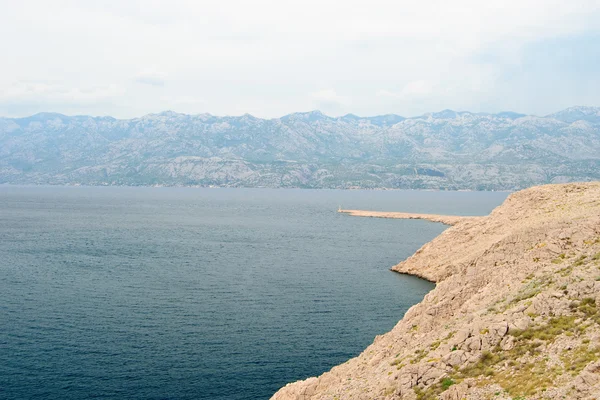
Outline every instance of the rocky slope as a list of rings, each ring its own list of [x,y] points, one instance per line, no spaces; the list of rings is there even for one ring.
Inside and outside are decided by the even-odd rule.
[[[126,120],[118,120],[110,117],[68,116],[46,113],[24,118],[0,118],[0,183],[122,185],[193,185],[334,188],[352,188],[502,189],[511,190],[538,184],[600,179],[600,108],[574,107],[543,117],[506,113],[492,114],[446,111],[408,118],[393,115],[365,118],[353,115],[331,118],[319,112],[297,113],[274,119],[262,119],[247,115],[236,117],[219,117],[208,114],[190,115],[167,112]]]
[[[415,274],[436,282],[436,288],[427,295],[421,303],[413,306],[391,332],[380,336],[363,353],[317,378],[313,378],[287,385],[273,396],[274,400],[301,399],[440,399],[449,400],[472,399],[600,399],[600,183],[536,186],[513,194],[487,217],[461,220],[393,269],[398,272]]]

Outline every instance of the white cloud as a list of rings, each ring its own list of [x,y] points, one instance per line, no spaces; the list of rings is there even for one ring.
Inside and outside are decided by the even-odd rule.
[[[313,98],[320,102],[330,103],[340,105],[346,105],[350,104],[350,100],[348,97],[339,95],[335,90],[331,89],[323,89],[325,90],[320,90],[313,93],[311,95]]]
[[[6,86],[0,87],[0,103],[5,103],[9,102],[18,103],[47,103],[56,102],[74,104],[79,104],[83,103],[87,104],[102,101],[120,96],[125,93],[123,89],[114,84],[110,84],[106,86],[74,87],[69,87],[63,84],[29,81],[14,82]]]
[[[334,89],[324,89],[311,93],[312,105],[310,108],[319,110],[332,115],[337,115],[344,114],[344,109],[351,104],[351,100],[349,97],[338,94]]]
[[[401,91],[397,93],[383,89],[379,90],[377,93],[378,96],[385,97],[390,97],[400,99],[408,99],[416,97],[424,97],[433,94],[433,85],[429,81],[421,80],[410,82],[403,87]]]
[[[194,105],[193,109],[219,114],[254,112],[261,116],[270,117],[323,105],[339,113],[352,112],[362,115],[395,112],[408,115],[441,108],[473,108],[486,104],[490,111],[511,108],[510,98],[502,96],[489,100],[494,94],[517,89],[503,86],[506,71],[522,66],[525,50],[534,43],[561,37],[600,34],[600,11],[597,0],[505,0],[501,2],[483,2],[479,0],[363,1],[306,0],[301,2],[289,0],[204,0],[109,0],[98,2],[71,0],[24,0],[18,1],[0,0],[0,36],[11,40],[1,40],[0,91],[5,91],[12,81],[59,82],[58,88],[28,88],[31,96],[41,96],[57,110],[78,98],[88,102],[90,112],[101,114],[116,111],[121,118],[178,106],[176,99],[197,99],[200,92],[205,102]],[[600,98],[600,91],[589,86],[581,98]],[[94,105],[87,99],[103,95],[112,101]],[[537,103],[530,103],[525,112],[536,111]],[[0,107],[0,115],[6,114],[7,107]],[[544,102],[545,107],[552,107],[551,99]],[[2,92],[1,97],[6,104],[7,94]],[[408,100],[419,97],[419,103]]]
[[[152,86],[164,86],[167,76],[165,73],[152,69],[144,69],[138,73],[134,79],[138,83],[144,84]]]

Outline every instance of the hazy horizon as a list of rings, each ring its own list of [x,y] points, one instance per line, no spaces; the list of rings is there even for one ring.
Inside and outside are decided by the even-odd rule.
[[[188,113],[170,109],[133,116],[126,118],[118,118],[111,115],[71,114],[65,114],[60,112],[42,111],[32,114],[15,117],[0,115],[0,118],[15,119],[20,119],[34,117],[38,115],[49,114],[56,114],[71,118],[73,117],[112,118],[119,120],[126,120],[140,118],[152,115],[159,115],[167,113],[172,113],[189,116],[208,115],[219,118],[238,118],[246,116],[250,116],[259,119],[269,120],[276,119],[280,119],[291,115],[302,114],[319,113],[329,118],[336,119],[351,116],[361,118],[372,118],[388,116],[395,116],[407,119],[412,119],[421,117],[430,114],[442,113],[447,111],[459,113],[468,113],[478,115],[495,115],[507,113],[522,114],[523,116],[546,117],[556,113],[572,109],[597,109],[600,113],[600,106],[579,105],[576,105],[553,111],[545,115],[537,114],[529,114],[513,110],[502,110],[494,112],[475,112],[468,110],[458,110],[446,109],[430,111],[416,115],[402,115],[397,113],[393,113],[366,115],[358,115],[353,113],[349,113],[337,115],[333,114],[328,114],[319,109],[315,109],[306,111],[297,111],[282,115],[264,118],[249,113],[233,115],[234,114],[223,115],[219,115],[206,112]]]

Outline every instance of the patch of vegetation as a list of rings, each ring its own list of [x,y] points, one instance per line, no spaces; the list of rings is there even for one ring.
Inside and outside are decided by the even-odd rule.
[[[570,266],[563,268],[557,271],[562,277],[565,277],[571,274],[573,270],[573,266]]]
[[[483,352],[479,360],[475,363],[467,367],[460,371],[461,378],[471,377],[486,376],[493,376],[494,374],[493,366],[505,360],[506,354],[497,348],[494,352],[486,351]]]
[[[509,395],[514,396],[513,399],[524,399],[528,396],[534,395],[540,391],[545,391],[547,387],[553,385],[553,375],[556,375],[556,371],[553,371],[547,367],[546,362],[539,362],[535,363],[526,363],[513,366],[510,371],[503,371],[494,378],[494,382],[499,384]]]
[[[551,317],[545,324],[535,326],[522,330],[513,330],[508,333],[515,338],[514,346],[511,350],[503,351],[498,347],[491,351],[484,351],[477,362],[458,371],[449,378],[457,382],[467,378],[481,378],[483,383],[498,383],[510,396],[531,396],[551,385],[554,378],[563,371],[558,367],[549,368],[546,364],[546,360],[533,362],[522,362],[522,357],[528,355],[539,355],[543,346],[553,342],[557,337],[563,334],[568,336],[581,335],[586,329],[586,324],[575,324],[575,319],[582,318],[600,325],[600,314],[594,298],[589,297],[572,303],[571,308],[577,315],[570,315]],[[575,375],[579,374],[589,363],[600,359],[600,347],[590,347],[588,338],[581,347],[571,352],[567,352],[561,357],[565,370]],[[499,365],[507,365],[511,367],[507,370],[500,369]]]
[[[451,386],[469,378],[478,378],[483,385],[498,384],[514,399],[525,398],[545,390],[552,385],[555,378],[564,372],[568,372],[576,376],[589,364],[600,359],[600,347],[586,338],[582,340],[582,345],[574,350],[565,352],[561,357],[564,369],[559,366],[547,366],[548,357],[540,360],[542,351],[560,335],[573,336],[580,336],[592,322],[600,325],[600,311],[594,298],[588,297],[571,303],[572,315],[554,316],[537,325],[521,330],[511,330],[508,334],[514,337],[514,347],[510,350],[504,351],[498,346],[491,351],[484,351],[478,361],[454,372],[426,389],[414,388],[418,400],[431,400],[436,398]],[[517,302],[535,295],[540,283],[533,282],[511,302]],[[413,363],[424,358],[427,353],[422,350],[417,350]],[[582,319],[586,322],[575,324],[576,319]],[[530,356],[539,356],[532,363]],[[437,341],[430,345],[437,349]],[[485,328],[480,333],[485,334]],[[577,260],[586,260],[581,257]],[[506,369],[502,366],[511,367]]]
[[[394,386],[390,386],[385,390],[383,394],[387,397],[388,396],[392,394],[396,391],[396,388]]]
[[[520,302],[534,297],[540,293],[543,288],[553,283],[553,277],[551,274],[547,274],[529,282],[510,302],[506,307],[507,307],[511,304],[515,304]]]
[[[484,384],[498,383],[510,396],[530,396],[551,385],[554,377],[560,372],[558,368],[549,368],[546,364],[546,360],[533,362],[525,362],[519,361],[525,355],[539,355],[543,347],[552,342],[561,334],[579,334],[585,329],[581,326],[575,326],[574,322],[577,316],[558,316],[549,319],[547,323],[522,330],[514,330],[509,332],[515,339],[514,346],[511,350],[503,351],[498,346],[492,351],[484,351],[478,361],[454,373],[450,377],[453,381],[458,382],[468,378],[481,378]],[[578,309],[582,312],[595,313],[590,300],[580,302]],[[511,367],[505,371],[498,367],[506,365]]]
[[[584,264],[587,257],[586,255],[582,255],[577,259],[576,259],[573,265],[574,266],[580,266]]]
[[[426,389],[423,389],[418,387],[414,387],[413,390],[415,392],[417,400],[436,400],[441,393],[445,391],[457,382],[448,377],[446,377],[441,379],[438,383],[430,386]]]
[[[400,354],[397,354],[395,359],[389,364],[392,366],[396,366],[396,370],[399,370],[405,366],[406,364],[404,363],[405,357],[399,358]]]
[[[418,349],[416,350],[415,351],[415,355],[413,359],[409,361],[412,365],[413,364],[420,362],[428,353],[428,351],[426,351],[423,349]]]
[[[522,291],[517,294],[511,301],[510,303],[513,304],[519,303],[521,301],[532,298],[541,293],[541,288],[537,287],[530,287],[528,284],[528,287]]]
[[[389,364],[392,366],[400,365],[402,363],[403,359],[404,358],[398,359],[398,358],[394,360]]]
[[[443,390],[447,390],[450,386],[454,385],[456,382],[450,378],[444,378],[441,382],[441,386]]]
[[[492,352],[488,351],[483,353],[478,362],[468,367],[458,371],[451,377],[459,381],[468,378],[483,377],[482,384],[498,384],[508,393],[512,396],[526,396],[531,395],[544,388],[552,384],[552,375],[551,370],[547,367],[546,362],[526,363],[516,362],[517,359],[528,352],[535,351],[542,343],[532,344],[534,343],[518,342],[512,350],[503,352],[497,348]],[[511,368],[507,370],[501,370],[495,367],[502,363],[507,363]]]
[[[600,358],[600,348],[596,347],[592,348],[586,344],[584,344],[571,351],[565,350],[561,358],[561,359],[567,372],[571,373],[572,376],[577,376],[589,363],[596,361]]]
[[[596,302],[594,298],[584,298],[577,307],[577,310],[583,314],[585,318],[590,320],[596,323],[596,324],[600,324],[600,313],[597,306]]]
[[[537,340],[546,341],[554,341],[555,338],[560,335],[567,332],[580,332],[581,328],[580,326],[575,326],[573,322],[578,317],[574,316],[558,316],[550,319],[547,324],[533,327],[527,329],[510,331],[509,334],[518,339],[517,343],[521,341]]]
[[[416,386],[412,388],[414,392],[417,400],[432,400],[436,398],[431,396],[435,396],[428,392],[430,392],[430,390],[425,391],[418,387]]]

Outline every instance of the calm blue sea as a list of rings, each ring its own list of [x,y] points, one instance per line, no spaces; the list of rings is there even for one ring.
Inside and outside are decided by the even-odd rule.
[[[363,209],[476,215],[485,214],[503,201],[507,193],[455,192],[160,188],[74,187],[28,187],[0,186],[0,399],[266,399],[285,383],[319,374],[361,352],[376,336],[391,329],[410,306],[419,301],[434,285],[418,279],[389,272],[389,267],[405,258],[445,229],[442,225],[423,221],[357,218],[335,213],[338,207]]]

